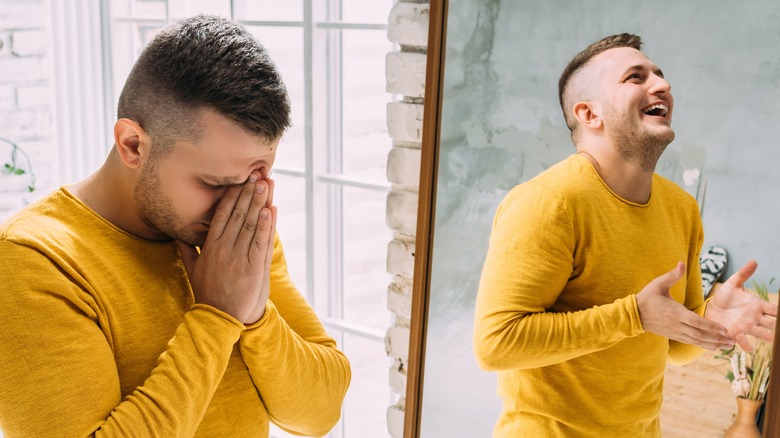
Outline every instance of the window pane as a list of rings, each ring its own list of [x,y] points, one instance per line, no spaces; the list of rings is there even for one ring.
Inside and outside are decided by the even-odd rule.
[[[391,8],[394,2],[393,0],[376,0],[372,1],[362,0],[342,0],[342,10],[343,20],[349,22],[370,23],[387,24]]]
[[[115,17],[131,18],[153,18],[166,20],[166,0],[112,0],[110,4],[111,15]]]
[[[290,0],[286,1],[270,0],[235,0],[234,5],[235,18],[239,20],[278,21],[303,21],[303,0]]]
[[[352,373],[352,379],[344,404],[343,426],[345,438],[388,437],[386,422],[386,410],[391,403],[391,395],[390,388],[387,382],[387,377],[390,361],[386,355],[384,343],[348,334],[343,334],[343,343],[340,347],[350,361]]]
[[[386,193],[373,190],[345,187],[343,191],[344,197],[344,298],[343,302],[345,319],[385,331],[391,322],[386,303],[387,287],[391,279],[386,270],[387,244],[393,237],[385,222]]]
[[[140,22],[132,22],[114,21],[112,25],[111,34],[111,56],[113,80],[113,109],[116,109],[120,93],[123,87],[131,68],[143,49],[165,25],[165,22],[154,23]]]
[[[277,231],[284,247],[285,255],[291,277],[301,293],[306,296],[307,273],[306,268],[306,217],[305,194],[305,180],[301,177],[273,174],[272,176],[275,182],[274,201],[278,208]]]
[[[383,182],[386,181],[386,163],[391,144],[386,125],[386,106],[390,98],[385,89],[385,57],[391,48],[384,31],[370,30],[344,30],[343,35],[343,113],[344,173]]]
[[[170,20],[176,20],[199,14],[218,15],[226,18],[230,18],[230,0],[168,0],[169,6]]]
[[[290,97],[291,105],[292,126],[285,134],[280,145],[276,160],[276,165],[286,167],[292,167],[302,170],[305,166],[305,151],[304,138],[305,128],[304,105],[304,83],[303,30],[299,28],[286,28],[249,26],[248,29],[268,51],[270,56],[278,68],[282,76]]]

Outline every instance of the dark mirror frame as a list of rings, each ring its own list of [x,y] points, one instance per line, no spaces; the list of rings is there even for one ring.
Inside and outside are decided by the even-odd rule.
[[[405,404],[404,438],[418,437],[420,432],[420,419],[422,404],[425,355],[425,343],[427,326],[432,252],[434,235],[440,130],[446,35],[447,0],[430,0],[429,31],[428,41],[421,155],[421,169],[419,189],[418,209],[412,294],[412,313],[410,325],[410,343],[408,359],[406,396]]]

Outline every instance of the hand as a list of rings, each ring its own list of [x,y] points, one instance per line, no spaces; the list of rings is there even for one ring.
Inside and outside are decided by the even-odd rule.
[[[673,270],[653,280],[642,289],[636,296],[637,305],[641,321],[645,331],[666,337],[670,339],[708,349],[729,348],[733,346],[734,340],[727,336],[727,331],[724,326],[701,317],[673,299],[670,295],[669,291],[672,286],[683,277],[685,270],[685,265],[681,261]]]
[[[268,208],[269,184],[254,171],[247,182],[241,187],[231,187],[220,202],[213,216],[207,237],[199,256],[191,246],[177,242],[189,275],[196,302],[210,305],[229,314],[245,324],[251,324],[261,317],[267,296],[270,267],[269,259],[272,255],[276,214],[275,207]],[[258,305],[262,300],[262,307],[258,313]]]
[[[728,328],[729,335],[733,336],[745,351],[750,352],[754,349],[748,341],[746,335],[749,334],[761,340],[768,342],[773,342],[777,311],[777,305],[764,301],[757,296],[744,289],[744,284],[753,274],[757,268],[757,262],[751,260],[719,287],[713,297],[708,304],[704,317]]]

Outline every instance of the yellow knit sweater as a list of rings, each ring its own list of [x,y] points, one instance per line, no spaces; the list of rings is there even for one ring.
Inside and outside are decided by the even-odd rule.
[[[475,357],[484,369],[498,372],[498,394],[504,399],[503,411],[495,428],[493,437],[660,437],[659,413],[662,400],[663,376],[667,357],[678,364],[690,361],[704,350],[644,332],[639,318],[635,295],[651,280],[671,270],[679,260],[687,264],[686,276],[670,290],[673,298],[702,316],[704,307],[698,258],[704,236],[696,201],[672,182],[654,174],[650,202],[640,205],[626,201],[610,190],[584,156],[575,155],[509,192],[497,210],[477,298],[474,339]]]
[[[269,419],[288,431],[317,437],[326,433],[339,418],[342,401],[350,380],[349,363],[290,280],[281,245],[276,239],[271,276],[271,295],[263,318],[249,327],[211,306],[195,304],[187,275],[175,245],[141,240],[108,223],[63,188],[16,215],[0,227],[0,427],[8,437],[192,437],[268,437]]]

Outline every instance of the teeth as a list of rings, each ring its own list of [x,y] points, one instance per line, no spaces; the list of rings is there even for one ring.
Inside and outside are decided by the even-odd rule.
[[[668,110],[665,104],[655,104],[643,110],[644,114],[649,114],[655,110],[659,109],[660,111],[661,109],[661,116],[664,117],[666,116]]]

